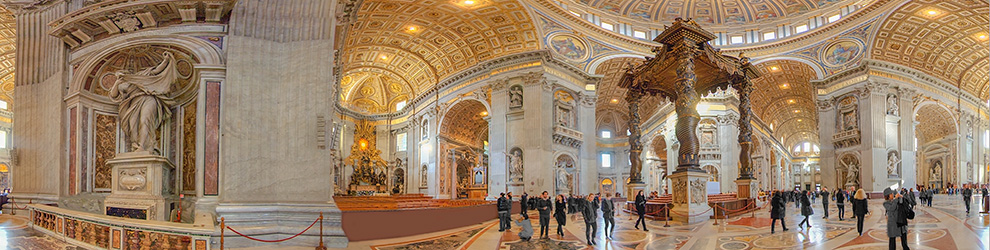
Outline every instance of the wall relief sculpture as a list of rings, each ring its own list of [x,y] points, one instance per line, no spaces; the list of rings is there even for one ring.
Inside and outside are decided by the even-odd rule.
[[[119,71],[115,73],[116,80],[109,92],[111,99],[118,105],[119,111],[120,128],[126,140],[127,148],[131,151],[142,151],[162,155],[159,150],[155,131],[172,115],[169,107],[175,105],[173,85],[180,77],[176,65],[176,60],[171,52],[163,52],[164,60],[155,67],[148,68],[135,73],[126,73]]]
[[[421,166],[420,173],[421,175],[420,180],[420,187],[427,187],[428,181],[428,168],[425,164]]]
[[[691,182],[691,192],[690,190],[691,196],[691,203],[700,204],[706,204],[707,202],[706,195],[705,195],[707,187],[707,183],[705,179],[696,179]]]
[[[509,108],[511,109],[515,109],[522,108],[523,106],[523,87],[519,85],[514,85],[509,88]]]
[[[673,195],[673,202],[677,204],[684,204],[688,203],[688,198],[684,190],[688,190],[688,186],[686,181],[682,179],[673,179],[672,185],[674,190]]]
[[[119,188],[126,190],[132,191],[139,190],[143,189],[146,185],[147,181],[146,173],[146,169],[122,169],[119,173],[120,179],[118,180],[119,184]]]
[[[509,182],[523,182],[523,170],[524,166],[523,159],[523,154],[522,150],[518,148],[513,148],[507,156],[509,165]]]

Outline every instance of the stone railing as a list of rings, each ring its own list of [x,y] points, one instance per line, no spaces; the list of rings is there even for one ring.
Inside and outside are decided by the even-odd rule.
[[[857,145],[859,145],[861,140],[860,131],[857,129],[848,130],[839,132],[833,136],[833,143],[836,148],[842,148]]]
[[[560,126],[555,126],[554,129],[553,139],[554,143],[560,144],[566,146],[577,148],[581,147],[583,143],[583,133],[566,127]]]
[[[29,204],[27,209],[30,213],[30,226],[34,229],[66,241],[71,244],[82,246],[89,249],[161,249],[166,250],[211,249],[210,240],[215,231],[213,227],[204,228],[186,224],[142,220],[116,217],[75,211],[45,205]]]

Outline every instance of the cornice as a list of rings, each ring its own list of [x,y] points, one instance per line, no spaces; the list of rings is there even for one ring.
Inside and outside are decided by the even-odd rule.
[[[863,59],[859,66],[847,69],[833,74],[821,80],[814,80],[810,82],[819,90],[818,96],[832,94],[832,92],[823,93],[824,90],[853,78],[861,76],[867,76],[867,79],[890,78],[902,83],[900,85],[908,84],[916,88],[924,89],[927,87],[935,87],[935,90],[942,92],[937,94],[942,94],[948,97],[957,96],[964,100],[970,105],[980,106],[983,102],[978,98],[969,93],[958,88],[954,85],[909,67],[890,62],[873,59]],[[889,74],[889,77],[878,74]]]

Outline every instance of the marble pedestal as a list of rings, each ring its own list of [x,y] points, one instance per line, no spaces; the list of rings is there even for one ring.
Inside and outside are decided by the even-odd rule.
[[[674,220],[690,224],[706,221],[712,213],[707,201],[707,186],[708,174],[704,172],[692,171],[674,172],[670,177],[673,184],[673,206],[671,214]]]
[[[524,190],[524,183],[522,182],[510,182],[508,188],[507,193],[510,192],[514,195],[518,195],[520,196],[523,194]]]
[[[755,179],[740,179],[735,181],[737,185],[737,195],[739,199],[757,198],[758,193],[757,186],[758,185]]]
[[[112,183],[111,194],[105,200],[103,209],[105,214],[116,216],[163,221],[169,221],[171,203],[176,199],[171,198],[174,166],[166,158],[146,152],[130,152],[119,154],[113,159],[106,161],[112,168]]]
[[[649,195],[646,191],[646,184],[644,183],[630,183],[626,185],[626,197],[630,200],[635,200],[635,198],[639,191],[644,191],[644,196],[648,196]]]

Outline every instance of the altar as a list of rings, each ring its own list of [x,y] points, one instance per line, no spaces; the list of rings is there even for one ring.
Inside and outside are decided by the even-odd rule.
[[[346,194],[353,196],[388,196],[390,191],[388,180],[389,172],[389,167],[385,160],[381,159],[381,151],[376,148],[376,132],[372,123],[367,121],[358,121],[355,132],[354,143],[351,148],[351,152],[349,156],[343,160],[344,165],[352,170],[348,178]]]

